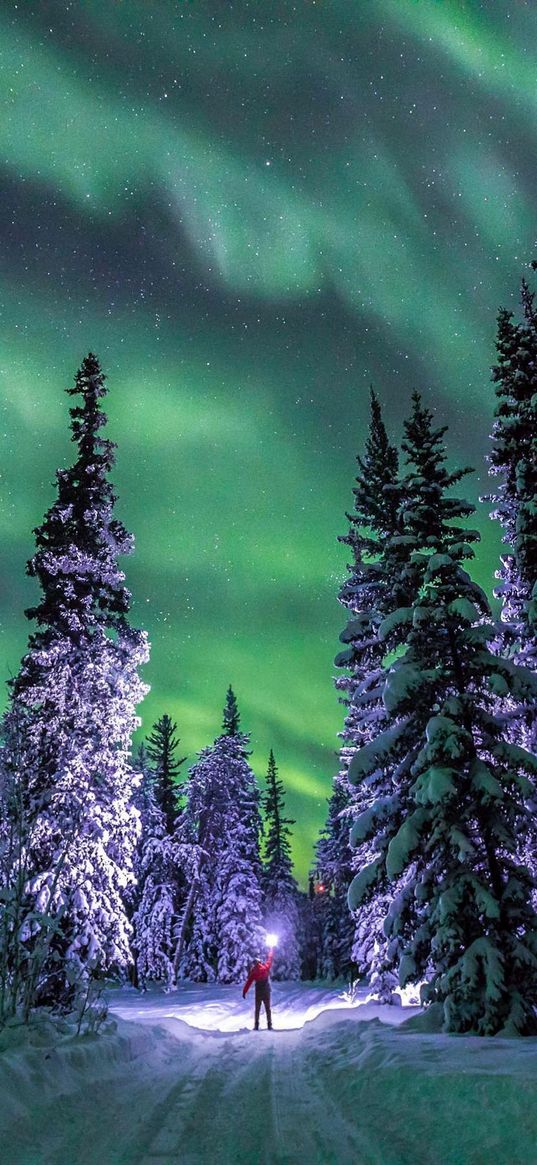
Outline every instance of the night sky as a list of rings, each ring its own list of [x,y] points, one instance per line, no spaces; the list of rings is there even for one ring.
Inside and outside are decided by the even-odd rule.
[[[245,730],[252,731],[254,769],[262,777],[273,746],[294,818],[297,871],[303,879],[325,813],[343,713],[331,684],[343,615],[335,599],[347,556],[336,535],[345,533],[357,453],[365,436],[370,382],[378,388],[395,438],[415,386],[449,429],[451,456],[478,468],[465,487],[473,499],[487,487],[483,461],[494,407],[490,379],[497,307],[516,306],[520,276],[536,253],[537,5],[521,0],[242,0],[93,0],[4,3],[0,5],[1,308],[1,675],[16,673],[29,630],[22,612],[36,593],[23,568],[34,546],[31,532],[53,497],[54,469],[70,461],[66,388],[89,348],[97,353],[108,376],[109,434],[119,445],[115,475],[119,515],[136,536],[137,552],[126,564],[136,623],[149,629],[153,655],[144,675],[153,688],[142,708],[145,730],[164,711],[176,718],[189,759],[218,733],[227,684],[236,689]],[[481,506],[477,576],[489,591],[500,539]]]

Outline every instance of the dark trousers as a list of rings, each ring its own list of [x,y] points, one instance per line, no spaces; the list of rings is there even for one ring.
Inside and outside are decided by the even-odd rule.
[[[272,1027],[271,1010],[271,989],[269,980],[259,980],[255,982],[255,1029],[258,1029],[261,1006],[263,1003],[267,1018],[267,1025],[269,1029]]]

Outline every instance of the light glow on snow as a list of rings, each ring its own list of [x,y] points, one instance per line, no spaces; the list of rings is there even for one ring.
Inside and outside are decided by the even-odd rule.
[[[241,1034],[253,1028],[253,1000],[250,995],[243,1001],[241,985],[201,984],[184,983],[174,992],[166,993],[153,988],[142,995],[133,989],[123,989],[110,993],[110,1007],[112,1012],[126,1020],[163,1025],[172,1033],[180,1037],[182,1024],[206,1033]],[[363,1008],[363,1019],[378,1018],[390,1024],[399,1024],[415,1011],[406,1007],[390,1007],[372,999],[368,988],[353,985],[352,991],[345,991],[342,987],[272,982],[272,1006],[273,1026],[275,1031],[297,1031],[325,1012]]]
[[[273,948],[277,946],[278,942],[278,935],[274,933],[268,933],[267,931],[266,938],[266,943],[269,948]]]

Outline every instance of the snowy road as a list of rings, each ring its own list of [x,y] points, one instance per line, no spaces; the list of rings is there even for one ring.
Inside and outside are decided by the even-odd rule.
[[[156,1165],[160,1162],[179,1162],[183,1165],[204,1165],[208,1162],[235,1163],[239,1165],[288,1165],[297,1161],[327,1165],[338,1162],[358,1162],[360,1158],[358,1131],[345,1128],[346,1149],[343,1154],[340,1128],[336,1140],[334,1125],[328,1121],[318,1088],[312,1093],[312,1082],[291,1047],[275,1046],[276,1036],[267,1034],[269,1038],[245,1049],[242,1041],[225,1040],[204,1062],[203,1068],[188,1085],[174,1089],[160,1106],[142,1154],[134,1159],[138,1165]]]
[[[142,1155],[131,1159],[138,1165],[155,1165],[163,1161],[192,1165],[221,1162],[239,1165],[289,1165],[298,1160],[309,1165],[359,1161],[357,1134],[340,1119],[327,1122],[325,1097],[314,1072],[307,1073],[296,1048],[297,1033],[323,1010],[345,1008],[346,1003],[335,990],[275,984],[273,990],[275,1031],[251,1032],[253,999],[245,1005],[237,988],[186,987],[179,995],[142,1000],[130,994],[113,1003],[116,1014],[145,1023],[164,1022],[168,1031],[178,1034],[180,1022],[208,1033],[198,1046],[199,1058],[191,1065],[189,1077],[164,1097],[145,1132]],[[335,1123],[340,1125],[335,1146]],[[141,1137],[136,1151],[142,1151]]]
[[[402,1023],[412,1011],[362,1004],[350,1010],[335,991],[301,985],[275,985],[275,1020],[281,1030],[251,1032],[251,1012],[234,987],[186,988],[172,996],[114,992],[113,1007],[119,1030],[98,1038],[58,1040],[49,1028],[22,1038],[14,1033],[0,1051],[0,1158],[3,1165],[492,1165],[537,1165],[537,1040],[483,1040],[440,1036]]]

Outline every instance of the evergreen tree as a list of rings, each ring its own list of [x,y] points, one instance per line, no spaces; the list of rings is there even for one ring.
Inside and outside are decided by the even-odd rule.
[[[264,799],[265,821],[265,838],[263,879],[265,923],[268,931],[278,935],[278,947],[274,963],[273,978],[289,981],[300,977],[300,959],[298,937],[299,924],[297,895],[298,887],[292,872],[292,863],[290,843],[290,827],[294,821],[285,817],[284,792],[283,784],[279,777],[272,748],[269,755],[267,778],[267,789]]]
[[[156,801],[155,794],[155,775],[150,762],[145,744],[142,742],[134,753],[132,763],[133,773],[138,774],[139,778],[134,787],[132,801],[139,814],[142,834],[146,824],[152,820],[153,812]]]
[[[414,602],[386,619],[379,631],[389,645],[391,632],[406,627],[405,648],[388,669],[382,694],[389,724],[354,756],[348,772],[351,782],[364,782],[382,766],[391,774],[383,794],[354,822],[353,839],[371,844],[372,859],[353,880],[348,897],[355,908],[381,872],[398,885],[384,925],[389,941],[388,955],[398,967],[400,984],[425,979],[424,999],[443,1003],[445,1030],[493,1034],[508,1025],[520,1032],[533,1031],[537,986],[537,921],[530,902],[531,878],[520,857],[518,839],[529,825],[525,799],[536,790],[537,759],[506,740],[499,696],[535,698],[537,683],[528,671],[494,654],[489,648],[496,629],[484,621],[489,613],[487,599],[462,566],[479,535],[458,525],[475,507],[447,493],[468,470],[446,471],[443,429],[433,429],[432,416],[415,393],[411,418],[406,422],[404,447],[409,467],[404,480],[403,525],[410,557],[406,568],[414,577]]]
[[[185,856],[178,832],[169,834],[165,814],[158,803],[154,791],[150,788],[147,793],[138,863],[138,900],[133,919],[134,936],[133,941],[138,985],[144,985],[148,980],[164,982],[169,988],[174,982],[175,933],[185,895],[182,871]]]
[[[173,833],[169,833],[165,812],[157,797],[156,775],[150,764],[145,745],[141,743],[134,761],[141,778],[133,799],[140,816],[141,831],[134,864],[136,884],[133,900],[133,933],[132,948],[135,962],[133,979],[136,986],[143,987],[147,981],[163,982],[169,988],[175,983],[174,962],[177,929],[180,923],[187,892],[185,871],[190,854],[181,837],[178,824]]]
[[[97,359],[90,353],[77,374],[74,388],[66,390],[81,401],[70,409],[72,438],[78,449],[74,466],[57,472],[57,496],[36,533],[36,552],[28,564],[28,574],[40,581],[41,601],[25,614],[37,623],[17,676],[10,684],[10,704],[5,719],[4,762],[15,770],[23,823],[26,878],[20,937],[29,963],[35,967],[35,1000],[68,998],[74,978],[126,967],[129,961],[129,927],[123,897],[133,878],[132,864],[139,820],[132,804],[132,772],[129,764],[130,738],[139,722],[134,709],[146,691],[137,670],[148,658],[146,635],[128,625],[129,596],[117,559],[133,550],[133,539],[113,514],[116,498],[107,476],[114,465],[114,445],[100,434],[107,421],[100,404],[107,391]]]
[[[4,741],[0,750],[0,888],[2,907],[0,914],[0,1027],[18,1012],[26,1021],[35,1002],[36,990],[41,986],[42,972],[53,930],[54,918],[45,914],[42,927],[42,940],[33,951],[28,949],[21,932],[28,909],[26,888],[28,877],[26,836],[27,823],[19,773],[26,756],[24,726],[17,739],[16,724],[12,715],[10,730],[9,752]]]
[[[498,317],[497,349],[498,361],[492,373],[498,402],[495,414],[489,472],[498,478],[497,491],[488,498],[496,505],[492,515],[501,523],[506,550],[497,577],[501,580],[496,592],[501,599],[503,632],[497,647],[533,671],[537,672],[537,323],[533,296],[524,280],[522,286],[523,321],[515,324],[512,312],[501,310]],[[513,709],[515,723],[521,723],[526,742],[535,750],[537,746],[537,718],[534,705]]]
[[[132,804],[138,815],[138,833],[137,842],[133,856],[133,881],[127,889],[125,898],[130,919],[138,905],[140,900],[142,884],[141,863],[144,842],[153,825],[155,804],[154,776],[144,743],[140,743],[132,758],[131,767],[133,792],[132,797]],[[136,980],[136,970],[134,965],[134,980]]]
[[[135,801],[141,805],[141,834],[136,854],[136,907],[133,918],[133,938],[132,945],[135,963],[136,986],[143,987],[147,980],[169,981],[170,956],[172,944],[172,926],[174,922],[174,898],[168,883],[168,870],[163,870],[162,852],[164,839],[169,839],[164,814],[156,799],[154,780],[146,766]]]
[[[378,633],[382,619],[406,598],[405,577],[400,565],[405,553],[405,542],[399,535],[399,512],[398,455],[386,433],[379,401],[372,389],[370,424],[363,457],[359,456],[354,491],[354,511],[348,515],[350,531],[338,539],[350,548],[352,560],[337,599],[351,616],[339,639],[345,646],[335,659],[336,666],[349,672],[334,681],[347,712],[341,737],[340,772],[336,775],[324,833],[317,846],[317,873],[327,889],[317,907],[324,921],[321,974],[326,977],[352,973],[354,965],[369,978],[381,997],[390,998],[394,975],[384,967],[385,939],[382,928],[387,889],[381,877],[369,886],[354,920],[349,917],[347,893],[352,876],[370,864],[371,850],[367,841],[352,851],[349,841],[349,828],[354,817],[358,816],[380,796],[386,775],[381,769],[355,791],[348,781],[348,767],[355,753],[381,730],[385,721],[382,691],[386,645]]]
[[[176,956],[176,967],[180,978],[188,979],[194,982],[215,982],[217,978],[218,962],[218,950],[216,942],[217,927],[215,917],[215,886],[210,869],[205,861],[206,855],[202,848],[200,865],[196,880],[192,885],[195,889],[194,907],[191,913],[187,943],[178,962]]]
[[[227,726],[237,729],[234,733],[228,731],[219,736],[212,746],[203,750],[198,761],[190,771],[186,787],[186,806],[178,830],[180,837],[197,857],[192,857],[190,889],[175,959],[178,975],[200,981],[237,981],[245,974],[252,960],[263,947],[264,934],[261,924],[262,893],[259,848],[260,827],[259,792],[254,774],[247,761],[249,737],[238,731],[239,717],[235,702]],[[228,691],[227,712],[232,702]]]
[[[264,951],[264,935],[262,927],[262,909],[261,866],[259,851],[260,818],[259,809],[260,796],[253,772],[244,772],[233,808],[228,819],[228,841],[221,852],[216,879],[216,917],[218,957],[217,976],[220,982],[236,982],[246,977],[254,957],[259,956]]]
[[[171,835],[174,831],[179,805],[180,794],[177,785],[180,769],[187,757],[178,758],[177,754],[180,741],[177,735],[177,724],[165,713],[155,724],[148,738],[146,747],[147,755],[152,764],[154,776],[155,795],[158,803],[164,812],[167,832]]]
[[[240,729],[240,717],[236,697],[231,685],[229,685],[226,695],[226,703],[224,709],[222,730],[224,735],[233,736],[238,736]]]

